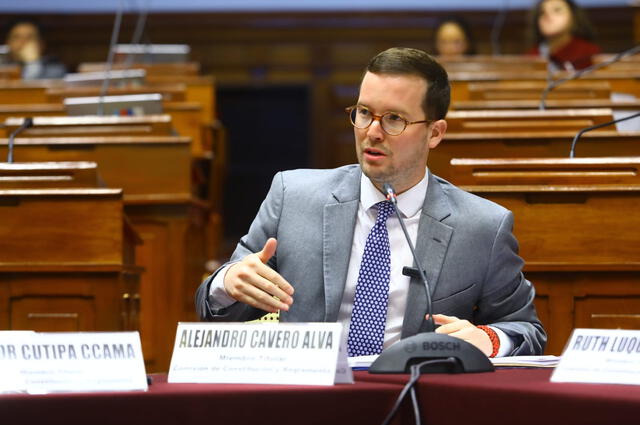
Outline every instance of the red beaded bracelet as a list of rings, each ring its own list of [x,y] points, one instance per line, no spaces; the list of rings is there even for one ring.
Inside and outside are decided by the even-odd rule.
[[[492,352],[489,357],[493,358],[497,355],[500,347],[500,341],[499,337],[495,331],[491,328],[488,326],[482,325],[478,325],[477,328],[478,328],[485,332],[489,337],[492,344]]]

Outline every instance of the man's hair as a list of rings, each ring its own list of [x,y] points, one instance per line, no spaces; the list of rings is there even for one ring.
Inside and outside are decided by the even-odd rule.
[[[367,66],[365,73],[369,72],[377,74],[410,75],[422,78],[428,83],[422,106],[428,120],[437,120],[445,118],[450,102],[450,87],[447,73],[444,69],[432,56],[421,50],[411,48],[395,47],[381,52],[372,59]]]
[[[572,23],[571,34],[576,37],[591,41],[595,40],[595,34],[592,26],[583,9],[578,6],[574,0],[561,0],[569,6],[572,18]],[[539,0],[532,9],[530,15],[530,24],[532,35],[531,37],[534,44],[538,45],[543,42],[545,38],[540,31],[538,20],[541,14],[542,5],[546,0]]]

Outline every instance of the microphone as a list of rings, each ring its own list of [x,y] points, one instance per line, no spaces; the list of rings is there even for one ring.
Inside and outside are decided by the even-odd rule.
[[[426,291],[428,322],[428,331],[401,340],[384,350],[369,368],[369,373],[409,373],[412,365],[433,359],[420,367],[420,372],[433,373],[461,373],[494,371],[494,367],[485,354],[473,345],[461,339],[444,334],[435,333],[431,296],[426,274],[417,256],[403,220],[397,207],[397,196],[391,184],[384,182],[383,187],[387,199],[392,203],[405,237],[410,248],[418,273]],[[416,273],[415,268],[405,268],[402,273],[412,276]]]
[[[618,123],[624,121],[635,118],[640,116],[640,112],[638,112],[628,116],[616,119],[608,122],[602,123],[588,127],[584,128],[577,133],[574,138],[571,145],[569,156],[569,158],[574,158],[575,154],[575,147],[578,140],[584,133],[597,129]]]
[[[140,6],[138,18],[136,24],[132,38],[130,44],[135,45],[140,44],[140,42],[144,33],[148,12],[148,1],[146,6]],[[128,69],[132,66],[135,56],[132,50],[126,58],[124,65],[124,69]]]
[[[509,0],[505,0],[504,4],[499,13],[494,20],[491,32],[491,38],[492,54],[495,56],[500,54],[500,38],[501,34],[507,15],[509,11]]]
[[[435,329],[435,324],[433,320],[431,296],[427,278],[424,270],[421,265],[407,231],[406,226],[397,206],[397,196],[393,187],[388,183],[384,183],[383,188],[386,193],[386,198],[392,203],[406,240],[410,249],[414,262],[417,267],[417,272],[425,288],[427,299],[427,314],[429,315],[428,324],[428,332],[433,332]],[[410,277],[415,273],[415,269],[405,267],[403,270],[403,274]]]
[[[33,126],[33,118],[29,117],[26,117],[18,128],[10,134],[8,142],[8,152],[7,163],[13,163],[13,157],[14,141],[16,136],[23,131]]]
[[[639,45],[617,54],[609,60],[596,64],[590,66],[574,73],[570,76],[549,82],[545,89],[543,90],[539,107],[540,111],[546,109],[546,99],[549,92],[565,82],[577,79],[584,75],[605,67],[617,62],[628,56],[632,56],[640,51],[640,45]]]
[[[99,96],[99,99],[97,107],[97,115],[104,115],[104,98],[108,91],[112,66],[114,61],[116,46],[121,24],[123,11],[123,0],[120,0],[113,27],[111,37],[107,61],[105,68],[105,75]]]

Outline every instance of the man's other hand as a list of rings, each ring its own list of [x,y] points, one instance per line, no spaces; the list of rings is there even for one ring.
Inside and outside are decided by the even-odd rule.
[[[261,251],[247,256],[239,262],[229,268],[224,278],[224,288],[228,295],[241,302],[268,312],[275,312],[279,310],[288,311],[293,302],[294,288],[279,274],[266,264],[276,251],[277,243],[276,239],[269,238]]]
[[[441,314],[435,314],[433,317],[435,324],[440,325],[435,331],[437,333],[450,335],[464,340],[479,348],[485,355],[490,356],[493,350],[492,342],[487,334],[482,330],[478,328],[467,320],[462,320],[454,316],[448,316]]]

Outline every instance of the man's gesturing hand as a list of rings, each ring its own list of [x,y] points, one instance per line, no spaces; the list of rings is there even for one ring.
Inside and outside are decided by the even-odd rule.
[[[275,253],[277,245],[276,239],[269,238],[261,251],[247,256],[239,262],[229,268],[224,278],[224,288],[228,295],[241,302],[268,312],[275,312],[279,310],[288,311],[293,301],[292,297],[294,289],[283,277],[266,264]]]
[[[436,333],[446,334],[465,340],[478,348],[487,356],[491,355],[493,348],[490,338],[485,332],[466,320],[461,320],[456,317],[439,314],[434,314],[433,318],[436,324],[442,325],[435,330]]]

